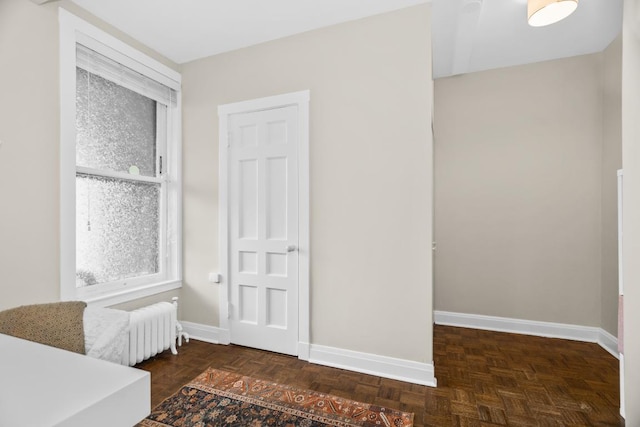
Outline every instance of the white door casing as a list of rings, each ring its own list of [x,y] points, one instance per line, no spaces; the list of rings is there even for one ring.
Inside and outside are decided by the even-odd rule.
[[[220,266],[222,277],[220,292],[220,327],[230,333],[227,342],[298,356],[302,359],[308,359],[309,337],[309,224],[308,165],[308,108],[309,92],[306,91],[226,105],[219,107],[220,127]]]

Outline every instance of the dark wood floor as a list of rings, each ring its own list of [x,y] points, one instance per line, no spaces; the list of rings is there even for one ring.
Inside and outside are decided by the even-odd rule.
[[[415,413],[415,426],[591,426],[624,426],[624,421],[619,415],[618,360],[595,344],[441,326],[434,327],[434,361],[438,388],[426,387],[307,363],[292,357],[236,346],[213,345],[193,340],[180,348],[178,357],[166,352],[137,366],[152,373],[152,406],[157,405],[209,366],[294,386]]]

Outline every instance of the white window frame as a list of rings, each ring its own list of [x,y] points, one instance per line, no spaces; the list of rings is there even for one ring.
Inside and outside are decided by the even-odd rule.
[[[65,10],[59,8],[60,39],[60,273],[60,300],[82,300],[96,306],[108,306],[179,288],[182,283],[181,131],[181,75],[175,71]],[[167,180],[167,194],[161,200],[172,208],[163,210],[161,217],[161,239],[170,241],[159,253],[163,256],[159,263],[168,274],[155,281],[133,279],[101,285],[76,288],[76,239],[75,235],[76,219],[76,204],[75,195],[77,170],[82,170],[76,164],[76,43],[84,45],[101,54],[176,91],[177,104],[174,108],[168,109],[166,155],[163,159],[163,179]],[[168,230],[172,231],[170,236],[162,235]]]

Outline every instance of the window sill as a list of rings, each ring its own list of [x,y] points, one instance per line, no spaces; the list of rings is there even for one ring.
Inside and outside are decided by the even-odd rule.
[[[131,289],[127,289],[115,291],[103,294],[88,296],[83,299],[88,305],[98,307],[108,307],[117,304],[123,303],[142,298],[177,289],[182,287],[182,280],[172,280],[138,287]]]

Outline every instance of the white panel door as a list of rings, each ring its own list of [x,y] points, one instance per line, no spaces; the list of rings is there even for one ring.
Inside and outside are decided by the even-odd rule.
[[[298,346],[298,176],[297,154],[298,149],[297,108],[292,106],[255,112],[229,115],[229,136],[228,160],[229,182],[229,263],[230,337],[232,343],[297,356]]]

